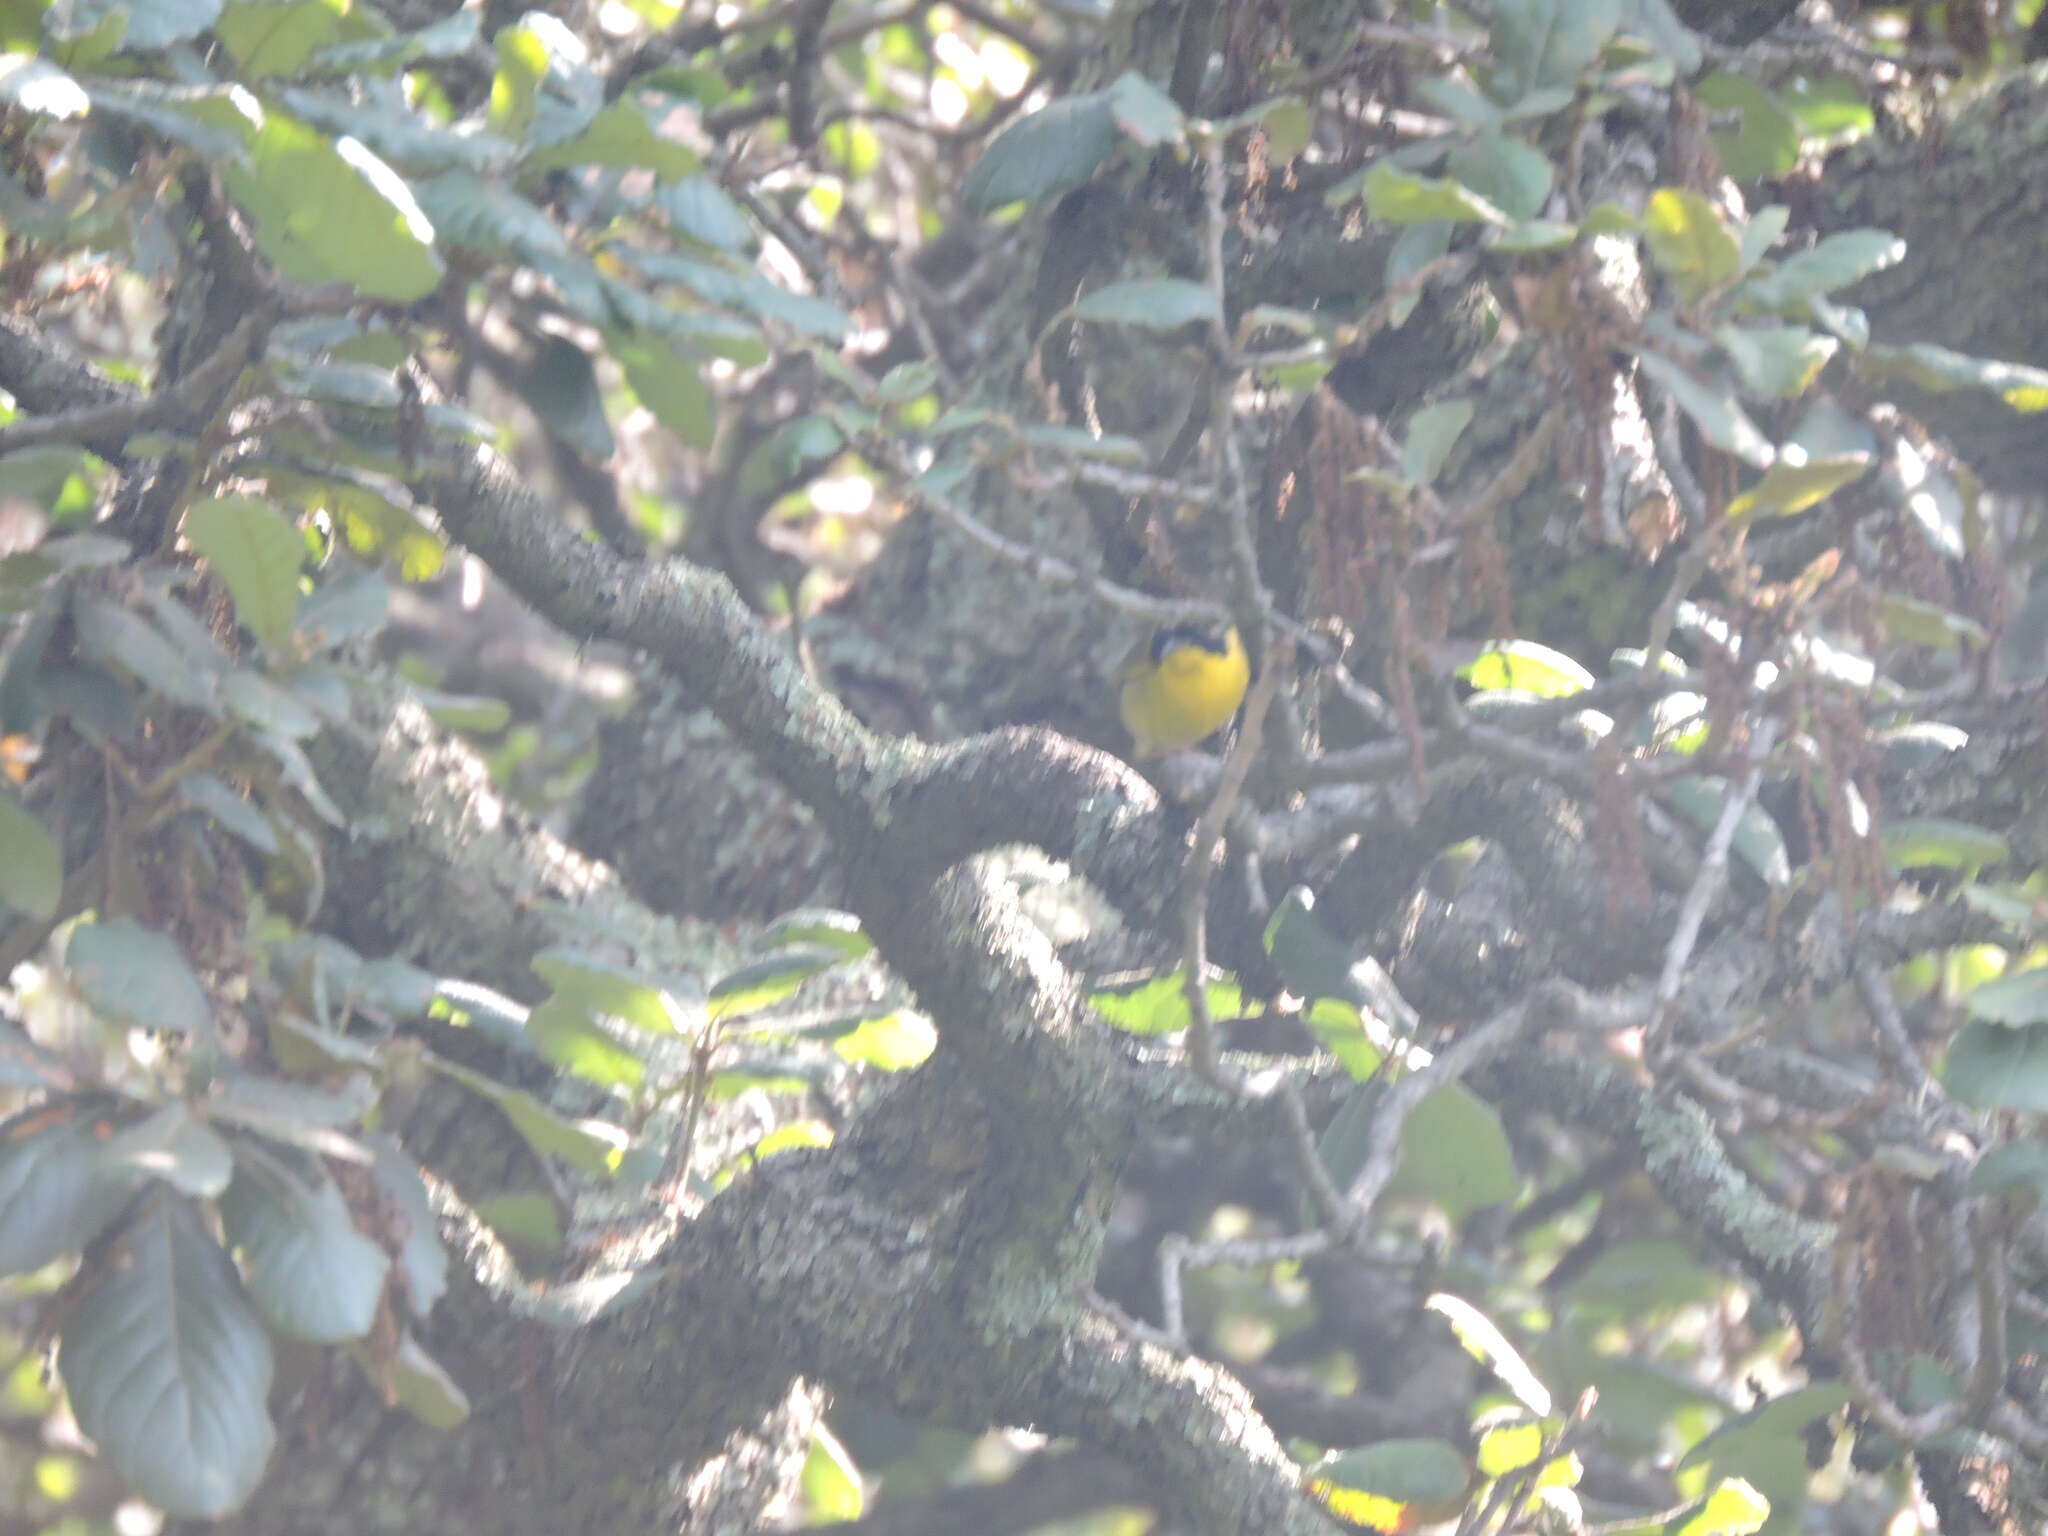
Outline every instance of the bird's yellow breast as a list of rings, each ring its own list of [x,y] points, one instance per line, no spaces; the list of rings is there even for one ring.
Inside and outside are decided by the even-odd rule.
[[[1236,630],[1230,629],[1219,639],[1171,631],[1156,638],[1148,653],[1143,653],[1126,668],[1121,700],[1124,723],[1131,732],[1137,757],[1155,756],[1192,746],[1222,727],[1239,708],[1249,681],[1249,664]]]

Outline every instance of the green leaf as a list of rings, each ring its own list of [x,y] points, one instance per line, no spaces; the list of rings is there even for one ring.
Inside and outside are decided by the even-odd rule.
[[[47,920],[56,914],[63,890],[63,870],[59,848],[39,822],[4,784],[0,784],[0,903],[28,917]]]
[[[23,1112],[0,1126],[0,1275],[25,1273],[82,1249],[122,1212],[143,1181],[133,1170],[102,1161],[101,1148],[113,1122],[91,1102],[61,1100]]]
[[[1766,470],[1760,480],[1731,500],[1727,509],[1729,517],[1746,515],[1777,516],[1793,515],[1813,507],[1838,490],[1860,478],[1870,468],[1870,455],[1858,452],[1794,463],[1790,452]]]
[[[1710,1302],[1723,1293],[1727,1282],[1705,1266],[1686,1244],[1672,1239],[1641,1239],[1616,1244],[1602,1251],[1571,1283],[1567,1292],[1574,1307],[1625,1317],[1646,1317]]]
[[[1309,1474],[1313,1481],[1341,1489],[1370,1493],[1400,1503],[1445,1503],[1462,1497],[1471,1475],[1463,1454],[1447,1442],[1426,1437],[1389,1440],[1350,1450],[1318,1463]]]
[[[601,1086],[637,1090],[646,1078],[646,1063],[627,1046],[590,1019],[579,1005],[557,996],[535,1007],[527,1018],[526,1036],[545,1058],[576,1075]]]
[[[1088,994],[1088,1002],[1112,1027],[1127,1033],[1149,1036],[1171,1034],[1189,1028],[1191,1019],[1181,973],[1174,971],[1160,975],[1110,981]],[[1243,1009],[1242,991],[1235,979],[1225,978],[1208,981],[1204,995],[1212,1018],[1234,1017]]]
[[[2012,1028],[1973,1018],[1951,1043],[1940,1076],[1951,1095],[1962,1102],[1983,1107],[2003,1107],[2048,1114],[2048,1030],[2036,1028]]]
[[[1770,1515],[1772,1503],[1746,1481],[1738,1478],[1725,1480],[1718,1484],[1697,1512],[1670,1527],[1673,1536],[1750,1536],[1761,1529]]]
[[[1496,132],[1487,132],[1451,153],[1445,164],[1450,175],[1515,220],[1534,219],[1550,196],[1555,171],[1548,157],[1528,143]]]
[[[1742,297],[1768,309],[1798,306],[1853,284],[1904,259],[1907,243],[1887,230],[1859,229],[1828,235],[1812,248],[1754,272],[1742,285]]]
[[[1330,1050],[1354,1081],[1368,1081],[1378,1070],[1383,1059],[1382,1053],[1365,1033],[1363,1013],[1355,1003],[1341,998],[1325,996],[1314,999],[1302,1015],[1303,1022],[1320,1043]]]
[[[1475,407],[1469,399],[1456,399],[1418,409],[1410,419],[1402,447],[1402,475],[1409,485],[1419,486],[1433,484],[1458,439],[1472,419]]]
[[[711,446],[716,424],[714,400],[698,359],[664,340],[612,337],[607,347],[620,363],[637,398],[685,445],[702,450]]]
[[[1116,283],[1091,291],[1072,307],[1076,319],[1099,323],[1130,325],[1153,331],[1171,331],[1188,324],[1213,322],[1218,314],[1215,297],[1210,288],[1185,279],[1140,279]]]
[[[689,147],[659,134],[639,104],[621,96],[600,111],[581,132],[566,141],[553,144],[528,157],[527,164],[535,170],[587,165],[649,170],[664,182],[694,174],[701,167],[699,157]]]
[[[1593,675],[1569,656],[1535,642],[1518,640],[1496,644],[1456,671],[1477,690],[1511,689],[1545,698],[1566,697],[1593,687]]]
[[[1128,70],[1114,81],[1108,91],[1109,108],[1118,128],[1129,138],[1142,147],[1151,148],[1164,144],[1181,142],[1185,131],[1185,119],[1178,105],[1151,80]]]
[[[843,955],[837,950],[806,947],[792,947],[781,952],[741,966],[723,976],[711,986],[708,999],[711,1019],[716,1020],[756,1011],[787,999],[808,979],[841,962]]]
[[[111,1138],[102,1149],[102,1158],[108,1168],[131,1168],[165,1182],[181,1194],[212,1199],[227,1187],[232,1173],[232,1159],[227,1143],[183,1104],[169,1104]]]
[[[1284,164],[1299,157],[1313,140],[1313,115],[1307,103],[1299,97],[1285,95],[1252,110],[1267,137],[1266,152],[1269,163]]]
[[[128,0],[55,0],[45,15],[44,24],[50,36],[57,41],[72,41],[89,37],[108,20],[117,18],[126,23],[119,46],[123,51],[138,53],[158,53],[171,45],[195,38],[214,25],[222,10],[221,0],[153,0],[147,5],[137,5]]]
[[[1893,592],[1879,592],[1879,608],[1888,637],[1950,653],[1983,649],[1990,644],[1990,633],[1976,620],[1935,603]]]
[[[390,1262],[382,1250],[356,1228],[346,1201],[333,1181],[313,1170],[289,1171],[280,1166],[259,1168],[244,1165],[220,1202],[221,1223],[228,1243],[242,1254],[250,1295],[260,1312],[282,1333],[322,1344],[365,1337],[373,1325]]]
[[[421,1056],[426,1064],[496,1106],[533,1149],[545,1156],[557,1156],[579,1170],[594,1177],[608,1177],[616,1171],[630,1138],[621,1127],[593,1119],[570,1119],[555,1113],[529,1094],[497,1082],[467,1067],[428,1053]]]
[[[82,658],[113,665],[164,698],[217,716],[220,712],[218,697],[218,673],[203,660],[193,659],[154,626],[126,608],[98,597],[79,593],[71,606]]]
[[[459,1427],[470,1414],[470,1401],[452,1376],[422,1347],[409,1329],[401,1333],[396,1350],[384,1367],[397,1404],[430,1429],[446,1431]],[[364,1345],[353,1345],[351,1351],[368,1376],[382,1388],[384,1380],[374,1366]]]
[[[223,176],[231,196],[254,221],[257,247],[289,280],[315,285],[338,281],[349,283],[367,297],[410,303],[435,289],[443,274],[433,229],[404,179],[356,138],[332,140],[283,111],[267,111],[246,165],[224,165]]]
[[[1502,1123],[1493,1108],[1462,1084],[1450,1083],[1421,1099],[1402,1126],[1400,1162],[1386,1189],[1390,1197],[1421,1198],[1439,1207],[1456,1224],[1478,1209],[1513,1201],[1522,1187]]]
[[[185,517],[185,536],[229,589],[240,621],[272,652],[283,652],[287,647],[299,599],[297,579],[306,551],[305,541],[295,526],[274,507],[249,497],[227,496],[191,506]]]
[[[1065,96],[1009,124],[986,148],[962,185],[962,203],[971,212],[986,213],[1012,203],[1033,203],[1084,184],[1117,149],[1121,134],[1106,91]]]
[[[1438,1291],[1427,1299],[1426,1308],[1444,1317],[1465,1350],[1489,1369],[1522,1405],[1541,1419],[1552,1413],[1552,1395],[1493,1321],[1469,1302],[1453,1294]]]
[[[330,567],[325,579],[299,602],[295,626],[314,643],[330,646],[368,637],[381,630],[388,618],[390,587],[376,571],[344,561],[338,571]]]
[[[192,1036],[206,1035],[212,1028],[211,1008],[205,993],[180,951],[166,936],[125,920],[81,924],[73,930],[66,951],[66,964],[86,1001],[100,1017],[122,1024]]]
[[[1742,271],[1741,245],[1714,205],[1696,193],[1680,188],[1664,187],[1653,193],[1644,216],[1644,236],[1656,263],[1671,276],[1682,298],[1690,303],[1733,281]]]
[[[1491,50],[1501,67],[1500,89],[1510,99],[1524,97],[1537,90],[1570,89],[1594,62],[1621,22],[1621,0],[1497,0],[1491,11]]]
[[[1738,820],[1731,845],[1732,852],[1774,889],[1783,889],[1791,880],[1790,854],[1775,820],[1760,806],[1752,803]],[[1669,802],[1708,834],[1717,825],[1731,788],[1720,776],[1688,775],[1675,779],[1664,790]]]
[[[2021,1028],[2048,1023],[2048,968],[2038,967],[2005,975],[1977,986],[1967,995],[1966,1004],[1972,1019],[2012,1028]]]
[[[1872,363],[1920,388],[1937,394],[1965,388],[1983,389],[1994,394],[2016,411],[2026,415],[2048,409],[2048,370],[2025,365],[1971,356],[1929,343],[1916,343],[1903,347],[1871,347],[1867,354]]]
[[[796,909],[775,919],[752,940],[750,947],[756,950],[780,949],[798,946],[835,951],[845,960],[857,959],[871,951],[874,944],[861,928],[859,918],[848,912],[821,908]]]
[[[1715,126],[1709,133],[1727,174],[1741,182],[1783,177],[1797,162],[1801,139],[1799,124],[1772,92],[1750,78],[1719,70],[1696,84],[1697,99],[1717,113],[1739,113],[1740,126],[1735,130]]]
[[[265,1404],[274,1371],[269,1337],[248,1303],[233,1266],[188,1204],[166,1191],[156,1194],[100,1256],[100,1263],[62,1326],[57,1363],[78,1422],[114,1471],[146,1499],[177,1519],[208,1520],[224,1516],[248,1498],[264,1472],[275,1438]]]
[[[931,1023],[920,1014],[905,1010],[898,1010],[863,1022],[834,1041],[834,1049],[844,1059],[891,1072],[917,1067],[931,1055],[937,1044],[937,1033]]]
[[[807,1525],[824,1525],[860,1519],[864,1508],[864,1486],[860,1471],[845,1447],[823,1422],[815,1425],[801,1480],[807,1508]]]
[[[561,1246],[564,1235],[562,1219],[556,1199],[544,1191],[517,1191],[480,1200],[475,1207],[477,1218],[508,1242],[544,1253],[553,1252]]]
[[[1786,399],[1804,392],[1837,351],[1840,342],[1802,327],[1744,328],[1726,324],[1715,331],[1715,340],[1730,360],[1748,391]]]
[[[610,458],[617,444],[605,412],[602,393],[590,355],[567,337],[551,336],[541,344],[531,365],[519,381],[519,393],[553,431],[588,459],[600,462]]]
[[[612,1015],[653,1034],[675,1034],[684,1031],[691,1011],[685,1003],[648,976],[619,967],[599,957],[558,946],[544,951],[532,959],[532,969],[558,993],[597,1013]]]
[[[1332,207],[1350,200],[1362,188],[1368,211],[1374,219],[1397,224],[1415,224],[1437,220],[1505,225],[1511,221],[1501,209],[1459,181],[1424,176],[1404,171],[1385,158],[1366,171],[1361,179],[1347,178],[1325,195]]]
[[[680,177],[658,194],[656,201],[678,233],[719,250],[738,253],[753,248],[758,236],[745,211],[710,177],[699,174]]]
[[[245,80],[298,72],[315,50],[327,42],[347,7],[346,0],[228,0],[212,30],[234,58]]]
[[[2031,1191],[2038,1197],[2048,1197],[2048,1142],[2034,1139],[2019,1139],[2001,1144],[1983,1155],[1971,1170],[1967,1183],[1967,1192],[1974,1196],[1989,1196],[2014,1191]]]
[[[1775,456],[1773,447],[1731,394],[1699,381],[1678,363],[1646,350],[1636,353],[1642,368],[1691,417],[1706,442],[1759,468],[1770,466]]]
[[[1888,863],[1895,871],[1922,868],[1953,868],[1974,876],[1982,868],[2007,862],[2010,849],[2003,835],[1946,818],[1903,818],[1885,823],[1881,833]]]

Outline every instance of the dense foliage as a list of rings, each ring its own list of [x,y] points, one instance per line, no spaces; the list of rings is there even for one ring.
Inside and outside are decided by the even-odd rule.
[[[0,1473],[6,1530],[133,1531],[169,1515],[250,1531],[869,1530],[1659,1532],[2027,1530],[2048,1518],[2048,901],[2048,601],[2038,463],[2048,324],[2035,291],[2047,7],[1535,0],[1358,5],[1319,0],[562,0],[0,0],[0,1097],[0,1327],[15,1352]],[[1156,624],[1230,619],[1257,662],[1243,717],[1214,748],[1132,768],[1116,710],[1118,656]]]

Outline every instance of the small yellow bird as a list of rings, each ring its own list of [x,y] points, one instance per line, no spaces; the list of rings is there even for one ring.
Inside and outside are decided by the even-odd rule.
[[[1129,654],[1122,668],[1121,716],[1134,742],[1134,759],[1150,758],[1191,747],[1225,725],[1236,712],[1247,690],[1251,669],[1236,628],[1183,623],[1161,628]]]

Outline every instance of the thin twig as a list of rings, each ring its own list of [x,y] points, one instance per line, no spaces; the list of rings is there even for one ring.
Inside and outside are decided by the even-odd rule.
[[[1760,788],[1765,762],[1778,730],[1776,718],[1767,717],[1756,728],[1749,747],[1750,768],[1740,785],[1724,802],[1720,816],[1708,840],[1697,875],[1682,904],[1674,932],[1665,953],[1652,1014],[1646,1030],[1646,1045],[1656,1040],[1665,1028],[1707,913],[1722,884],[1733,836]]]

